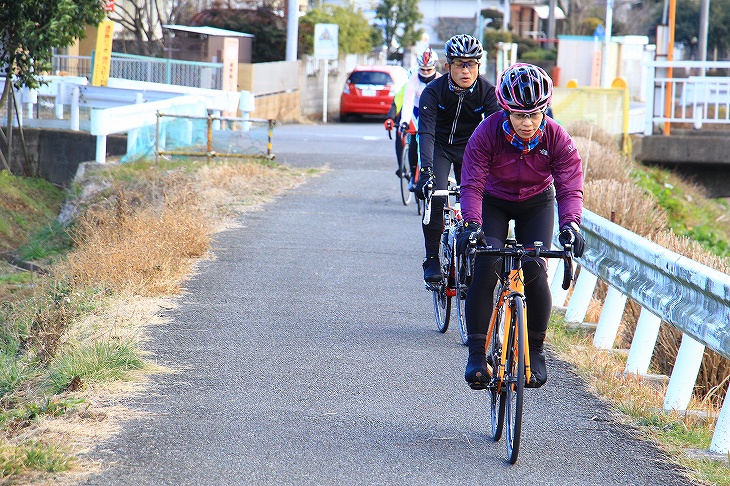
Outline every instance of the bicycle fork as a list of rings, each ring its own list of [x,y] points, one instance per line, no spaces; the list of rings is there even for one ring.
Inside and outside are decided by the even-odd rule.
[[[522,322],[522,329],[525,364],[525,379],[528,384],[531,379],[531,373],[526,312],[526,305],[524,301],[524,287],[521,270],[514,270],[510,273],[509,282],[509,291],[501,293],[491,319],[487,336],[491,336],[497,323],[497,315],[501,307],[503,316],[499,319],[504,323],[504,331],[502,343],[500,361],[497,370],[493,370],[493,376],[497,376],[498,392],[501,392],[501,386],[504,382],[508,351],[511,346],[514,357],[518,355],[519,338],[511,333],[518,331],[512,323],[517,322]],[[521,321],[513,318],[514,308],[514,295],[520,295],[523,299],[523,315]]]

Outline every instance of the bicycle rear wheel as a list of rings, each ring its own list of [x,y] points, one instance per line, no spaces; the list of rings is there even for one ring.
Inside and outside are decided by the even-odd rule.
[[[409,137],[406,137],[406,141],[405,141],[399,162],[399,167],[401,175],[400,182],[400,190],[403,204],[407,206],[414,199],[414,194],[409,189],[409,185],[411,177],[411,173],[409,161],[409,156],[410,144]]]
[[[501,360],[502,347],[501,343],[504,327],[504,311],[501,306],[494,309],[497,314],[494,328],[488,342],[487,349],[487,356],[488,362],[491,358],[493,378],[489,388],[490,396],[490,403],[491,407],[490,411],[492,439],[498,442],[503,434],[506,403],[505,385],[499,386],[496,378]]]
[[[510,464],[515,464],[519,453],[522,419],[525,378],[525,358],[524,353],[526,342],[526,337],[523,330],[524,304],[521,296],[515,296],[513,300],[513,306],[510,326],[511,330],[510,348],[506,364],[506,370],[508,374],[506,391],[507,437],[507,451]]]

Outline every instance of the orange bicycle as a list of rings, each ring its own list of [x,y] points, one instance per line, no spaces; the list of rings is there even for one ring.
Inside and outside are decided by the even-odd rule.
[[[536,241],[533,248],[526,248],[516,242],[515,238],[507,238],[504,248],[499,248],[476,246],[476,239],[470,240],[470,249],[466,258],[466,281],[470,282],[476,255],[500,257],[502,262],[495,293],[494,307],[487,334],[486,354],[492,377],[486,388],[490,397],[490,416],[492,437],[494,441],[500,440],[507,415],[506,430],[506,442],[509,463],[514,464],[517,460],[521,438],[524,386],[531,378],[527,320],[522,261],[524,257],[562,259],[564,263],[563,289],[568,289],[573,279],[573,256],[572,247],[567,244],[563,250],[551,250],[543,249],[542,242]]]

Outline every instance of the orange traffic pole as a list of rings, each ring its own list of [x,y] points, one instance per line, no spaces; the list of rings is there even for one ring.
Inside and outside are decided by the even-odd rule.
[[[676,0],[669,0],[668,19],[668,35],[667,58],[668,62],[673,60],[675,24]],[[671,115],[671,111],[673,103],[673,82],[671,81],[673,74],[673,69],[670,65],[667,69],[667,77],[670,81],[667,82],[665,94],[665,118],[669,118]],[[670,135],[670,122],[665,120],[664,129],[664,135]]]

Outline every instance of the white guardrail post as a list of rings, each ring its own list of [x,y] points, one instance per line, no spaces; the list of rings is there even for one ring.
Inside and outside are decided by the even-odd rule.
[[[636,327],[628,356],[625,370],[627,373],[644,374],[648,373],[649,366],[660,328],[661,318],[644,308],[642,308]]]
[[[580,267],[580,272],[574,286],[574,289],[567,307],[565,317],[566,322],[571,323],[582,323],[585,319],[598,279],[599,278],[584,267]],[[562,276],[560,284],[562,285]]]

